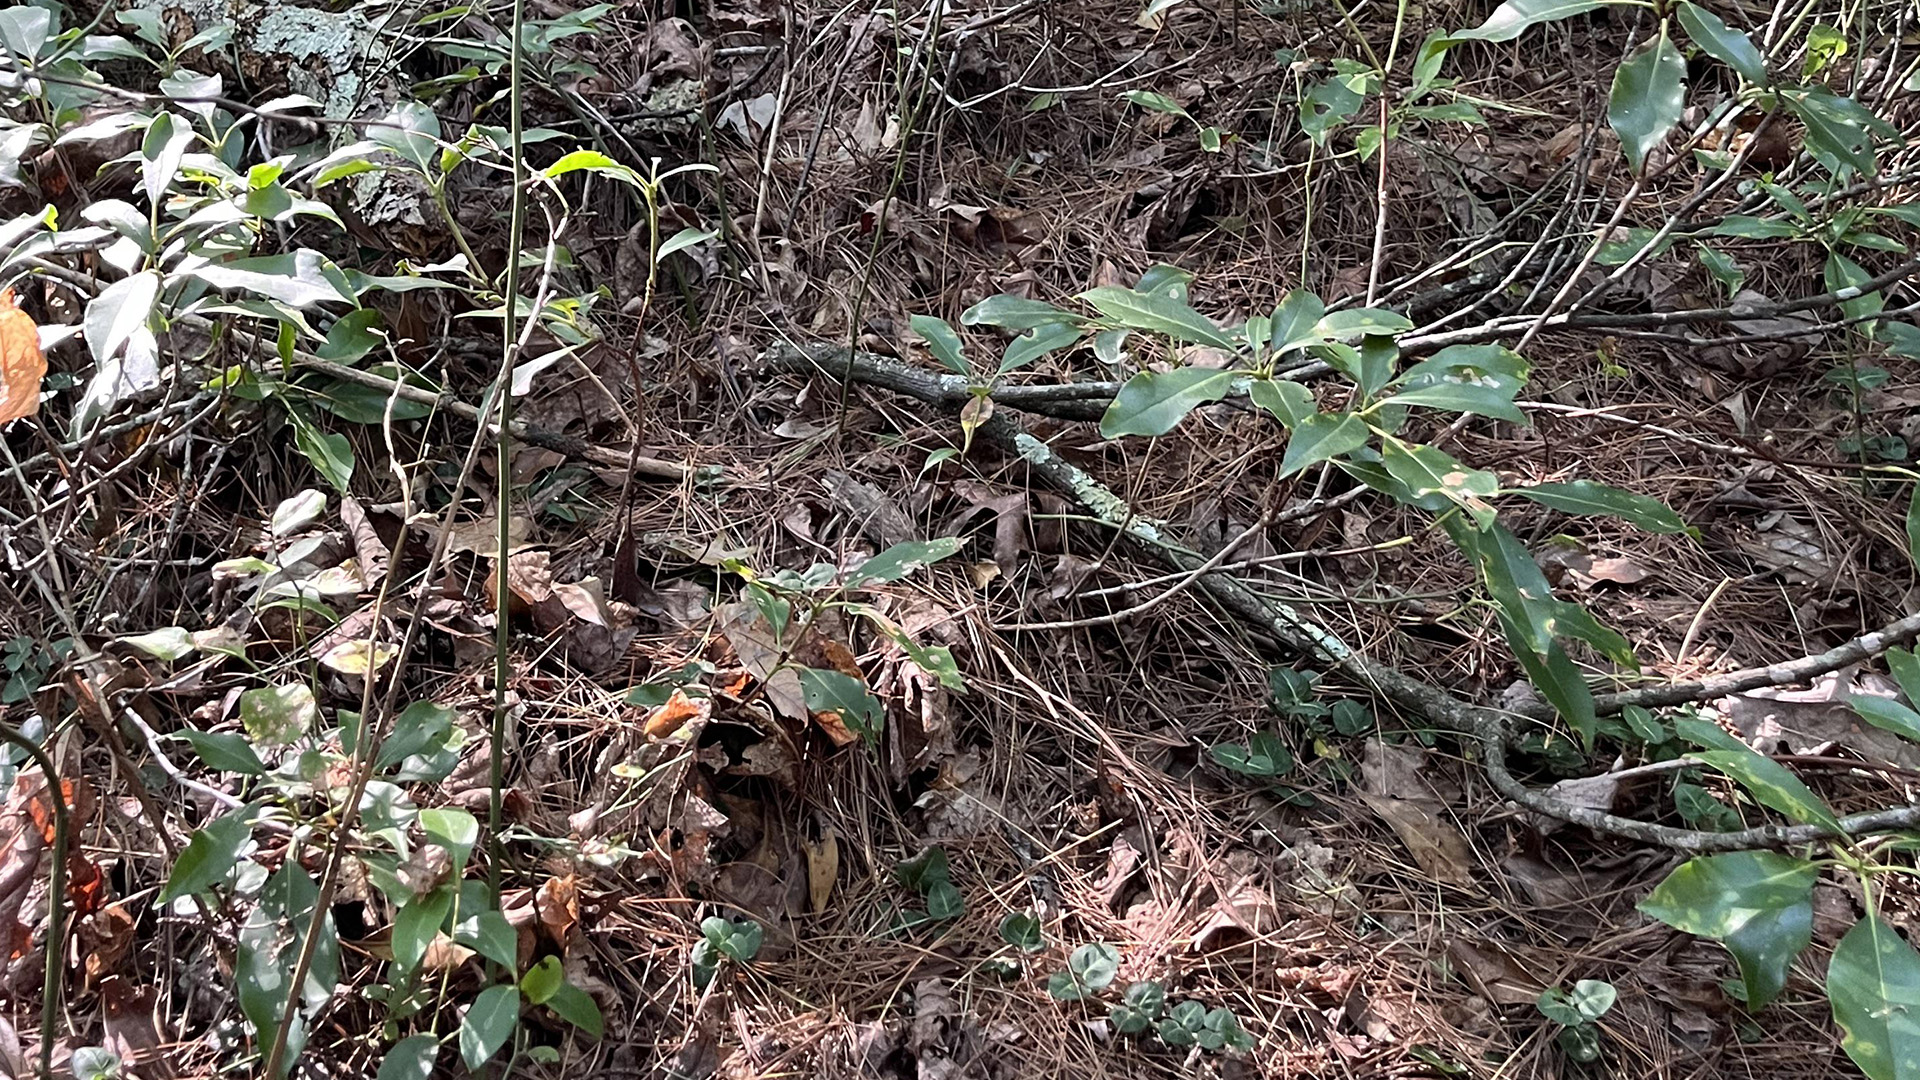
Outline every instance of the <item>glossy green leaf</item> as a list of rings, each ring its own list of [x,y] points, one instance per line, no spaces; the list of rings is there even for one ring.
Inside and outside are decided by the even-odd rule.
[[[469,1070],[477,1070],[489,1061],[508,1042],[518,1024],[521,1007],[521,994],[517,986],[499,984],[482,991],[469,1008],[460,1025],[458,1038],[462,1059]]]
[[[598,1004],[588,993],[568,982],[562,982],[545,1003],[552,1011],[584,1033],[596,1039],[604,1036],[604,1019]]]
[[[927,913],[930,917],[937,920],[946,920],[956,918],[965,913],[965,898],[951,882],[942,880],[934,883],[925,893]]]
[[[1023,331],[1056,324],[1079,325],[1085,321],[1082,317],[1042,301],[1007,295],[996,295],[984,299],[970,307],[961,316],[962,326],[983,325]]]
[[[453,904],[454,890],[442,885],[423,896],[418,896],[403,906],[395,917],[390,936],[390,942],[395,968],[402,975],[410,973],[418,966],[432,942],[442,929]]]
[[[1656,40],[1622,63],[1617,69],[1609,99],[1608,122],[1621,140],[1622,147],[1635,174],[1642,172],[1649,153],[1663,142],[1680,119],[1685,103],[1685,61],[1672,42],[1663,22]]]
[[[1731,28],[1716,15],[1688,0],[1680,0],[1676,14],[1689,39],[1703,51],[1731,67],[1748,82],[1757,86],[1766,85],[1769,80],[1763,56],[1745,33]]]
[[[1505,635],[1530,683],[1579,736],[1584,746],[1591,747],[1598,728],[1598,718],[1592,693],[1581,673],[1557,642],[1550,642],[1544,653],[1536,653],[1526,646],[1523,626],[1503,610],[1499,617]]]
[[[846,583],[849,588],[874,583],[888,583],[900,580],[921,569],[950,557],[959,551],[961,540],[952,536],[923,541],[905,541],[887,548],[867,560],[849,574]]]
[[[1317,413],[1299,422],[1293,427],[1279,472],[1280,477],[1292,475],[1312,465],[1365,446],[1372,433],[1367,425],[1357,417],[1349,413],[1329,414]]]
[[[1870,694],[1852,694],[1848,702],[1856,714],[1874,726],[1920,744],[1920,713],[1892,699]]]
[[[1696,253],[1702,265],[1708,272],[1723,288],[1729,298],[1737,294],[1745,280],[1746,274],[1737,261],[1730,256],[1714,249],[1702,246],[1696,249]]]
[[[1572,515],[1617,517],[1648,531],[1660,534],[1680,534],[1692,532],[1691,528],[1673,511],[1657,500],[1592,481],[1577,480],[1568,482],[1539,484],[1524,488],[1510,489],[1510,493]]]
[[[225,880],[237,862],[239,853],[251,836],[251,824],[258,812],[256,807],[249,805],[231,811],[194,832],[178,856],[157,901],[164,905],[179,897],[201,893],[211,886]]]
[[[1270,318],[1270,347],[1277,354],[1325,341],[1325,337],[1317,327],[1326,312],[1324,304],[1315,293],[1302,289],[1290,292],[1276,308]]]
[[[1730,214],[1708,231],[1709,235],[1749,239],[1777,239],[1792,238],[1800,232],[1791,222],[1740,214]]]
[[[849,730],[870,742],[877,738],[884,724],[884,710],[881,704],[868,690],[864,682],[837,671],[805,667],[800,667],[798,673],[807,709],[814,712],[830,712],[836,714]]]
[[[1830,292],[1841,293],[1840,306],[1842,313],[1849,318],[1859,319],[1878,314],[1885,306],[1884,295],[1878,291],[1853,296],[1874,276],[1856,261],[1836,251],[1829,251],[1825,265],[1824,282]]]
[[[1857,922],[1835,948],[1827,973],[1827,990],[1835,1020],[1844,1032],[1843,1049],[1870,1080],[1915,1080],[1920,1077],[1920,955],[1892,926],[1871,914]]]
[[[1130,104],[1142,107],[1158,113],[1184,117],[1188,116],[1187,110],[1173,99],[1163,94],[1146,90],[1134,89],[1122,92],[1119,96]]]
[[[1885,656],[1892,674],[1910,703],[1920,704],[1920,657],[1910,650],[1902,648],[1894,648],[1888,650]]]
[[[1034,329],[1013,339],[1007,347],[995,375],[1004,375],[1021,368],[1040,358],[1076,342],[1082,337],[1079,327],[1071,324],[1052,323]]]
[[[1295,382],[1280,380],[1257,380],[1249,387],[1249,396],[1254,405],[1268,412],[1290,429],[1317,413],[1314,395],[1304,386]]]
[[[383,1058],[375,1080],[428,1080],[432,1077],[439,1049],[439,1038],[429,1034],[417,1034],[398,1040]]]
[[[499,910],[489,908],[463,916],[455,926],[454,939],[460,944],[473,949],[481,955],[508,970],[516,970],[518,963],[518,933]]]
[[[944,367],[964,377],[970,373],[963,354],[961,340],[951,326],[937,317],[915,314],[909,320],[912,331],[927,343],[929,350]]]
[[[1515,39],[1528,28],[1543,23],[1563,19],[1602,7],[1602,0],[1506,0],[1479,27],[1453,33],[1445,40],[1448,44],[1463,40],[1503,42]]]
[[[117,640],[158,659],[169,661],[178,660],[190,654],[194,647],[191,634],[182,627],[166,627],[143,634],[124,636]]]
[[[1332,339],[1349,340],[1356,337],[1371,336],[1393,337],[1412,328],[1412,321],[1395,311],[1372,308],[1359,308],[1331,312],[1320,318],[1316,328],[1322,336]]]
[[[1103,437],[1112,439],[1128,435],[1159,436],[1172,430],[1196,407],[1224,399],[1236,378],[1244,377],[1244,372],[1196,367],[1180,367],[1164,372],[1140,372],[1124,384],[1102,417],[1100,430]]]
[[[1382,440],[1383,467],[1417,496],[1432,493],[1440,493],[1465,506],[1476,506],[1499,490],[1498,478],[1491,473],[1469,468],[1446,452],[1430,445],[1408,444],[1397,438],[1387,437]]]
[[[1504,376],[1483,375],[1479,376],[1442,376],[1412,389],[1402,390],[1384,399],[1384,404],[1428,407],[1447,411],[1492,417],[1526,425],[1529,418],[1513,403],[1521,384]]]
[[[309,461],[322,478],[343,495],[350,493],[350,484],[355,465],[355,458],[350,442],[340,434],[322,432],[297,409],[291,409],[286,413],[294,431],[295,446]]]
[[[177,734],[188,742],[204,763],[217,770],[253,776],[265,775],[266,769],[247,738],[235,733],[202,732],[189,728],[182,728]]]
[[[472,849],[478,841],[479,833],[478,819],[471,813],[458,807],[438,807],[419,811],[418,822],[425,837],[449,852],[454,869],[458,871],[464,867]]]
[[[1023,913],[1011,913],[1004,917],[999,926],[999,934],[1002,940],[1026,952],[1038,951],[1044,944],[1043,926],[1035,916]]]
[[[543,958],[527,970],[520,980],[520,990],[528,1003],[536,1005],[545,1004],[566,981],[559,957],[550,955]]]
[[[1899,131],[1853,99],[1836,95],[1823,86],[1815,85],[1779,91],[1781,100],[1803,124],[1808,149],[1827,158],[1830,166],[1839,165],[1850,167],[1862,176],[1871,176],[1877,169],[1873,142],[1875,136],[1895,140],[1899,139]]]
[[[1110,286],[1102,286],[1083,293],[1081,297],[1104,316],[1128,328],[1160,333],[1180,342],[1205,345],[1229,351],[1237,351],[1234,339],[1209,319],[1179,299]]]
[[[656,261],[663,261],[672,254],[705,243],[718,235],[718,230],[709,228],[684,227],[661,244],[656,256]]]
[[[1812,925],[1812,890],[1820,871],[1813,862],[1770,852],[1749,851],[1693,858],[1673,871],[1638,907],[1643,912],[1687,933],[1722,941],[1737,961],[1746,990],[1748,1009],[1758,1010],[1776,998],[1784,986],[1790,965],[1810,941]]]
[[[1839,830],[1838,821],[1830,808],[1801,781],[1782,765],[1742,744],[1739,749],[1696,751],[1687,756],[1711,765],[1738,781],[1757,801],[1797,822],[1820,825],[1837,834]]]

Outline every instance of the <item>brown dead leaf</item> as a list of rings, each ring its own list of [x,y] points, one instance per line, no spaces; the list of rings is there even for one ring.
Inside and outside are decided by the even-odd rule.
[[[809,910],[816,915],[826,911],[837,876],[839,863],[837,833],[828,827],[818,842],[803,840],[808,873]]]
[[[1496,1005],[1533,1004],[1546,985],[1532,973],[1545,969],[1537,958],[1518,955],[1514,949],[1497,942],[1456,939],[1449,943],[1447,954],[1460,973],[1481,997]]]
[[[551,878],[540,886],[535,896],[535,905],[539,925],[550,942],[564,954],[579,920],[579,891],[577,878],[571,874]]]
[[[710,714],[713,700],[709,697],[691,698],[679,689],[675,689],[666,703],[656,708],[646,719],[643,730],[648,737],[654,739],[663,739],[672,735],[689,721],[697,718],[703,720]]]
[[[554,586],[550,564],[551,554],[546,551],[519,551],[509,555],[507,583],[510,602],[509,613],[517,615],[553,596]],[[498,593],[497,564],[495,559],[495,568],[490,570],[486,583],[486,600],[489,610],[496,606]]]
[[[1471,848],[1464,836],[1437,804],[1362,793],[1363,801],[1394,829],[1421,869],[1436,881],[1466,889],[1475,888],[1471,870],[1474,860]]]
[[[116,976],[105,980],[100,986],[103,1017],[103,1046],[118,1055],[129,1076],[144,1080],[168,1080],[177,1074],[163,1050],[165,1042],[155,1021],[156,987],[136,985]]]
[[[1278,929],[1281,921],[1279,909],[1269,893],[1250,879],[1243,879],[1225,891],[1193,937],[1193,951],[1210,952],[1231,941],[1243,937],[1256,940]]]
[[[780,666],[786,654],[755,606],[748,602],[736,602],[716,609],[716,630],[727,639],[744,668],[764,684],[767,699],[779,713],[791,719],[804,722],[810,718],[798,675],[791,666]]]
[[[833,669],[844,675],[864,682],[867,678],[859,666],[857,658],[850,648],[836,640],[828,639],[821,643],[822,650],[827,661]]]
[[[33,319],[16,305],[13,289],[0,290],[0,425],[37,413],[42,383],[47,370],[46,360],[39,346],[38,329]]]

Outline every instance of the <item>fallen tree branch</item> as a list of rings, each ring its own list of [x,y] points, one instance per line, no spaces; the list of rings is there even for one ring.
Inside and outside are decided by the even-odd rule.
[[[1601,832],[1694,854],[1781,847],[1817,841],[1832,834],[1818,825],[1772,826],[1722,833],[1662,826],[1567,803],[1526,786],[1508,771],[1506,760],[1510,716],[1533,716],[1533,712],[1509,713],[1474,704],[1351,649],[1340,637],[1292,604],[1265,598],[1200,555],[1186,551],[1163,535],[1158,523],[1140,516],[1118,495],[998,411],[978,431],[1018,457],[1041,482],[1071,498],[1090,514],[1118,532],[1129,548],[1193,579],[1198,589],[1235,618],[1298,653],[1331,666],[1347,678],[1424,721],[1478,743],[1488,778],[1503,796],[1533,812]],[[1920,614],[1814,657],[1694,683],[1629,691],[1601,698],[1610,711],[1640,703],[1670,704],[1804,679],[1875,654],[1920,633]],[[762,357],[767,370],[845,378],[904,394],[932,405],[958,407],[940,378],[883,358],[836,349],[802,349],[780,345]],[[1839,820],[1843,834],[1850,837],[1920,827],[1920,805],[1849,816]]]

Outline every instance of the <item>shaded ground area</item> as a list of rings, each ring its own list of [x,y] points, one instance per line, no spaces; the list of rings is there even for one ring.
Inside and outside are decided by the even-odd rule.
[[[1727,956],[1634,910],[1677,858],[1525,814],[1491,792],[1469,746],[1333,679],[1291,716],[1273,670],[1309,667],[1190,589],[1127,615],[1174,582],[956,415],[881,389],[775,369],[769,349],[840,344],[936,371],[908,323],[1006,293],[1054,302],[1170,264],[1190,273],[1192,306],[1232,322],[1296,289],[1403,310],[1425,334],[1535,310],[1569,278],[1633,181],[1600,117],[1634,16],[1604,9],[1520,42],[1456,51],[1446,71],[1486,124],[1409,117],[1379,156],[1355,152],[1365,115],[1315,142],[1300,107],[1342,59],[1387,50],[1396,11],[1331,4],[1175,5],[1154,23],[1135,6],[1026,2],[915,13],[745,1],[672,12],[625,4],[540,57],[528,120],[564,134],[530,149],[536,168],[581,145],[634,165],[712,163],[664,184],[663,232],[715,229],[649,277],[644,204],[599,175],[532,218],[567,250],[540,286],[576,298],[590,339],[534,376],[518,415],[546,435],[515,447],[512,697],[505,908],[522,958],[554,955],[607,1016],[601,1041],[532,1013],[553,1076],[1851,1076],[1816,978],[1862,901],[1831,883],[1816,890],[1813,945],[1779,1003],[1751,1017],[1726,993]],[[1915,609],[1898,490],[1857,463],[1911,432],[1912,365],[1835,332],[1813,346],[1736,322],[1754,341],[1690,343],[1719,329],[1547,329],[1529,342],[1528,425],[1418,421],[1421,436],[1510,481],[1594,479],[1665,500],[1701,535],[1656,536],[1607,519],[1502,511],[1555,583],[1631,640],[1649,681],[1685,680],[1820,652]],[[487,810],[495,463],[456,484],[473,424],[445,411],[383,426],[321,417],[359,461],[351,496],[290,536],[273,536],[275,506],[316,481],[287,427],[263,409],[182,393],[145,405],[169,410],[165,453],[144,454],[145,424],[69,453],[28,468],[39,507],[5,494],[10,537],[51,523],[62,598],[98,644],[158,627],[236,627],[313,676],[325,716],[356,707],[365,681],[328,650],[373,632],[397,643],[417,597],[425,617],[405,696],[449,706],[466,738],[451,774],[406,789],[415,805]],[[1473,700],[1520,704],[1531,694],[1466,563],[1428,521],[1328,469],[1277,480],[1286,431],[1232,399],[1160,438],[1103,439],[1094,423],[1028,411],[1025,427],[1197,553],[1235,541],[1230,570],[1263,595],[1306,606],[1357,648]],[[67,1046],[120,1046],[142,1076],[198,1074],[239,1053],[230,915],[154,901],[187,836],[238,790],[162,734],[231,728],[245,664],[215,657],[165,661],[113,644],[110,671],[139,726],[81,704],[58,749],[72,765],[82,862],[103,875],[97,908],[78,912]],[[795,643],[765,639],[742,581],[952,535],[960,555],[859,596],[915,646],[951,649],[964,690],[857,611],[824,613],[797,657],[863,679],[887,710],[870,749],[769,672]],[[1907,802],[1920,753],[1860,730],[1843,697],[1884,677],[1850,668],[1813,686],[1714,703],[1737,734],[1775,724],[1806,779],[1843,812]],[[345,975],[306,1052],[328,1075],[371,1075],[396,1030],[365,992],[392,951],[393,907],[380,886],[346,871],[334,906]],[[1163,980],[1171,997],[1231,1009],[1256,1044],[1251,1054],[1192,1053],[1116,1034],[1102,1002],[1055,1001],[1047,979],[1089,942],[1115,946],[1119,981]],[[458,292],[419,289],[379,301],[402,358],[476,405],[500,351]],[[313,568],[355,563],[332,626],[247,605],[214,564],[299,540]],[[376,68],[389,89],[448,78],[431,104],[449,130],[499,119],[500,79],[450,80],[469,60],[417,25]],[[319,247],[367,273],[458,254],[443,226],[365,221],[390,191]],[[1600,309],[1628,313],[1713,307],[1727,291],[1680,249],[1626,272]],[[1535,999],[1584,978],[1616,986],[1599,1065],[1569,1063]],[[1739,247],[1745,289],[1780,300],[1825,290],[1818,251],[1760,240]],[[506,260],[501,178],[472,171],[448,194],[482,265]],[[688,969],[704,917],[758,921],[760,951],[701,987]],[[1607,771],[1614,744],[1589,761],[1563,733],[1537,733],[1519,764],[1534,785]],[[460,506],[444,572],[378,609],[371,565],[400,582],[423,570],[440,529],[407,511]],[[1274,784],[1223,768],[1212,749],[1275,731],[1295,761]],[[1614,811],[1678,822],[1669,771],[1606,782]],[[1682,168],[1657,177],[1617,224],[1657,229],[1704,181]],[[900,864],[940,848],[964,910],[938,919]],[[23,569],[9,583],[10,637],[66,635]],[[1052,355],[1008,380],[1024,387],[1115,377],[1085,348]],[[26,930],[9,969],[18,1030],[34,1027],[40,956]],[[1484,8],[1410,7],[1399,46],[1485,18]],[[442,1031],[481,966],[449,951],[424,959],[444,990]],[[254,859],[273,867],[311,840],[263,828]],[[244,343],[176,332],[164,347],[238,357]],[[710,698],[667,697],[688,663],[706,663]],[[1894,883],[1882,915],[1912,933],[1911,886]],[[1854,392],[1829,373],[1859,360],[1890,376]],[[267,97],[288,74],[231,71],[229,86]],[[5,829],[31,833],[34,793],[15,792]],[[1749,196],[1732,186],[1690,212],[1723,217]],[[499,29],[472,15],[447,40],[499,41]],[[1005,932],[1023,914],[1041,927],[1031,952]],[[1143,107],[1125,91],[1166,95],[1185,116]],[[968,348],[992,357],[1004,339],[972,327]],[[21,460],[57,443],[11,432]],[[10,913],[31,894],[0,871]],[[55,371],[84,369],[84,354],[52,352]],[[22,724],[46,695],[8,704]],[[419,469],[404,492],[387,464]]]

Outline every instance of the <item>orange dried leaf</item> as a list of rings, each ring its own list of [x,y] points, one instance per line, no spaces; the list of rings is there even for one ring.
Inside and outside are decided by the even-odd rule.
[[[38,343],[38,328],[32,317],[16,306],[12,289],[0,290],[0,426],[36,413],[47,365]]]
[[[850,648],[835,640],[827,639],[822,643],[822,650],[829,664],[840,673],[854,679],[864,682],[865,677],[858,664],[857,658]]]
[[[655,709],[648,717],[644,726],[644,733],[651,738],[665,738],[675,733],[690,720],[705,716],[711,705],[711,698],[692,699],[681,690],[676,689],[666,703]]]

